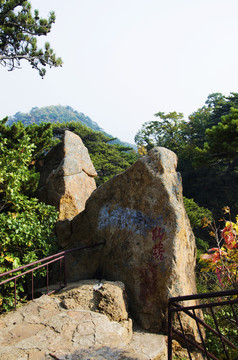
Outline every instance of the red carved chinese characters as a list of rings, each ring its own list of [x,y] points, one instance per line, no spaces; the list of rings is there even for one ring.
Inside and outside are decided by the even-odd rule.
[[[162,242],[160,241],[159,243],[154,245],[153,250],[153,254],[155,258],[161,260],[161,261],[164,260],[164,246]]]
[[[152,239],[155,243],[155,245],[153,247],[153,256],[157,259],[161,261],[165,260],[164,259],[164,254],[165,250],[164,249],[164,245],[162,241],[165,234],[161,227],[155,227],[152,232]],[[156,241],[160,240],[159,241],[159,242]]]
[[[153,236],[152,234],[152,239],[155,243],[157,239],[162,240],[165,234],[165,232],[162,232],[162,228],[160,227],[155,227],[152,232]]]

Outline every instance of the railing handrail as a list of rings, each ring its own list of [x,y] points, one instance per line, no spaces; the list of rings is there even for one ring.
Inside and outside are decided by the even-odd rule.
[[[169,303],[180,301],[192,300],[196,300],[210,298],[218,297],[229,296],[238,295],[238,289],[234,289],[230,290],[216,292],[212,292],[189,295],[186,295],[174,297],[169,298]]]
[[[68,254],[68,253],[95,247],[101,245],[105,245],[105,240],[104,242],[96,243],[98,244],[87,245],[76,248],[65,250],[60,252],[44,258],[22,266],[3,273],[0,273],[0,277],[2,277],[8,275],[12,273],[17,272],[24,269],[32,266],[42,262]],[[40,267],[38,267],[34,269],[32,269],[29,271],[30,272],[38,268]],[[46,265],[48,264],[44,264],[44,266]],[[1,282],[0,285],[2,284]]]
[[[88,245],[83,246],[76,248],[65,250],[52,255],[47,257],[22,266],[0,274],[0,278],[20,271],[31,267],[40,263],[42,264],[35,267],[14,276],[9,277],[6,279],[0,282],[0,286],[10,281],[14,281],[14,288],[15,308],[16,310],[17,299],[17,295],[16,282],[17,278],[21,277],[29,273],[33,274],[32,275],[31,282],[32,289],[31,291],[32,295],[32,299],[34,299],[33,272],[43,267],[47,267],[46,275],[47,281],[47,293],[48,295],[67,286],[67,282],[66,259],[66,255],[70,253],[82,250],[96,247],[101,245],[105,245],[105,241],[99,243]],[[49,293],[48,289],[49,285],[48,269],[48,265],[60,260],[60,288]],[[64,261],[64,286],[61,285],[61,266],[62,258]]]
[[[39,269],[52,263],[64,258],[64,256],[59,256],[61,257],[57,257],[57,258],[50,261],[46,263],[40,265],[27,271],[21,273],[17,275],[13,276],[9,279],[9,278],[1,282],[0,281],[0,285],[4,285],[3,284],[16,279],[27,274],[27,273],[31,273],[34,272],[34,271]]]
[[[174,297],[170,298],[168,302],[168,360],[172,360],[172,344],[173,334],[175,334],[182,339],[185,343],[189,357],[189,359],[192,359],[190,350],[189,349],[189,344],[201,351],[206,357],[208,359],[218,360],[218,358],[209,352],[204,342],[204,339],[200,330],[199,325],[202,325],[206,329],[213,333],[220,340],[228,360],[229,356],[225,345],[237,350],[237,345],[234,344],[221,333],[213,309],[214,307],[221,306],[230,305],[237,325],[238,325],[238,320],[233,307],[234,303],[238,305],[238,297],[231,299],[231,297],[238,294],[238,289],[233,289],[224,291],[214,292]],[[181,312],[186,314],[196,322],[202,343],[198,343],[197,340],[193,339],[186,334],[183,328],[181,319],[179,315]],[[209,308],[211,312],[216,328],[214,328],[209,325],[194,313],[196,309],[204,309]],[[200,300],[200,299],[214,299],[213,301],[203,304],[186,305],[181,302],[191,300]],[[173,327],[172,320],[172,315],[176,312],[182,332]],[[213,298],[219,298],[219,300],[214,301],[215,299]],[[221,299],[227,297],[229,299]]]
[[[189,306],[185,306],[181,307],[179,306],[174,308],[170,308],[170,310],[168,311],[174,312],[197,309],[202,309],[209,308],[210,304],[208,303],[204,304],[194,305]],[[237,299],[233,299],[235,300],[229,300],[225,301],[217,302],[212,303],[212,307],[223,306],[227,305],[236,304],[237,303]]]

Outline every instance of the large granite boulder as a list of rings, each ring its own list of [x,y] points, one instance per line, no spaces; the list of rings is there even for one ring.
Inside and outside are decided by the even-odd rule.
[[[65,131],[63,141],[55,146],[47,155],[43,167],[40,168],[40,176],[39,187],[37,195],[40,200],[50,205],[54,205],[59,211],[59,220],[71,219],[84,209],[86,200],[96,188],[96,184],[94,178],[97,174],[92,163],[87,149],[79,136],[69,131]]]
[[[195,276],[194,272],[196,255],[195,240],[183,204],[182,187],[180,174],[176,172],[177,158],[175,154],[169,150],[157,147],[140,159],[124,172],[110,180],[95,191],[88,200],[84,211],[76,216],[70,223],[68,227],[68,236],[66,240],[61,231],[57,231],[62,243],[67,242],[67,246],[73,248],[83,245],[99,243],[106,240],[106,245],[68,256],[68,274],[71,281],[82,279],[93,278],[122,281],[125,285],[129,300],[129,304],[132,314],[143,328],[152,331],[165,330],[168,298],[181,295],[196,293]]]

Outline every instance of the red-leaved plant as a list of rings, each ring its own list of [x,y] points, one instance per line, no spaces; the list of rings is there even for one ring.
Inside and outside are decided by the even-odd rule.
[[[204,267],[200,271],[212,272],[216,274],[219,283],[221,287],[225,289],[236,288],[238,287],[238,216],[236,217],[236,221],[235,223],[230,220],[230,210],[227,206],[223,208],[224,212],[229,215],[229,220],[220,219],[225,221],[225,227],[222,229],[217,228],[216,224],[210,221],[205,218],[203,227],[210,227],[210,235],[214,237],[216,241],[217,246],[210,249],[209,248],[208,253],[200,255],[200,261]]]

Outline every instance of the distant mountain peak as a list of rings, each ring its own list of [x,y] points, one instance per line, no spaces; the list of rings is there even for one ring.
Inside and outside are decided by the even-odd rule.
[[[79,122],[95,131],[101,132],[108,137],[113,139],[111,143],[116,143],[136,149],[135,145],[120,141],[120,140],[107,133],[94,121],[88,116],[83,113],[73,109],[71,106],[67,105],[66,106],[60,105],[49,105],[51,106],[38,107],[34,107],[27,113],[17,112],[14,116],[9,116],[7,124],[10,125],[19,121],[20,121],[26,126],[32,124],[39,124],[43,122],[56,123]]]

